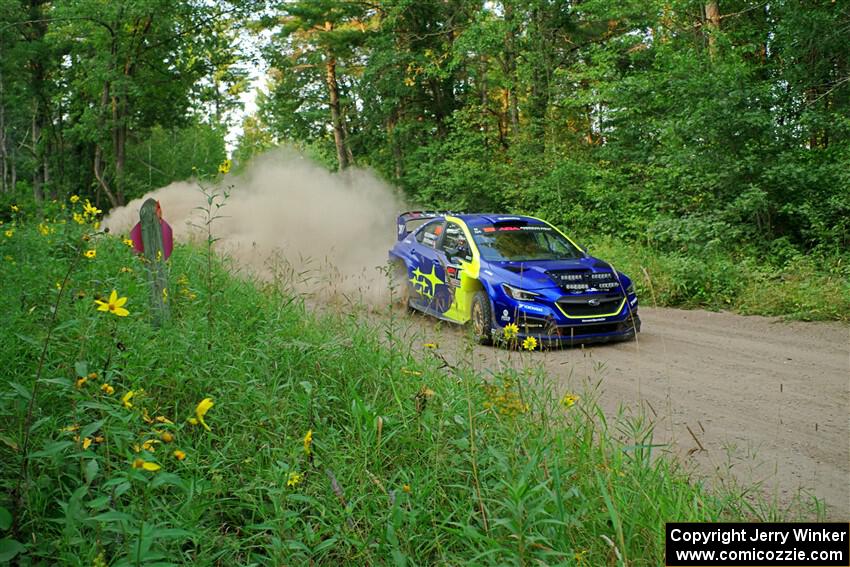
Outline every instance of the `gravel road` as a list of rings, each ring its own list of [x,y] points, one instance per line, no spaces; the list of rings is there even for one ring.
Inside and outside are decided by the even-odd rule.
[[[635,342],[564,349],[524,356],[491,347],[475,347],[470,354],[468,337],[461,328],[415,314],[401,320],[411,340],[439,342],[441,353],[451,361],[471,356],[475,366],[483,371],[503,363],[516,364],[543,363],[549,376],[558,380],[559,391],[576,391],[601,380],[601,406],[612,417],[622,405],[628,413],[642,410],[655,419],[655,442],[666,443],[694,475],[709,482],[754,489],[783,506],[794,505],[795,498],[811,501],[813,495],[826,504],[826,518],[846,521],[850,516],[850,327],[835,323],[785,322],[779,319],[702,311],[642,308],[643,331]]]

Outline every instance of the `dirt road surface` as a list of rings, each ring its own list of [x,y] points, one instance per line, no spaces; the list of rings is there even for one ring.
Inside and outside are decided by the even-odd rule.
[[[415,314],[401,320],[411,341],[438,342],[440,352],[451,361],[470,358],[479,370],[493,369],[503,362],[516,365],[542,363],[560,392],[579,391],[590,382],[602,382],[600,403],[607,415],[614,416],[621,405],[630,413],[642,408],[656,420],[654,443],[665,443],[696,476],[706,481],[755,490],[779,505],[800,510],[800,501],[812,503],[812,495],[826,504],[826,518],[846,521],[850,516],[850,328],[842,324],[790,322],[772,318],[658,308],[640,310],[644,326],[636,342],[563,349],[524,356],[491,347],[474,347],[470,355],[468,335],[461,328]]]

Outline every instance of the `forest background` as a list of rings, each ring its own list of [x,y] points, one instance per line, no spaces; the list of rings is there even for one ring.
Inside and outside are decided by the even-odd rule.
[[[294,145],[329,168],[368,167],[380,173],[412,205],[456,210],[521,212],[539,215],[567,229],[596,254],[613,260],[642,278],[661,304],[735,308],[746,313],[784,314],[801,318],[847,319],[850,308],[850,255],[850,6],[847,1],[536,0],[305,0],[285,2],[172,0],[26,0],[0,0],[0,220],[12,219],[11,204],[36,212],[42,202],[78,194],[107,210],[170,182],[213,172],[230,152],[238,170],[254,156],[280,145]],[[239,111],[253,68],[266,74],[253,113]],[[241,132],[229,153],[225,138],[233,131]]]

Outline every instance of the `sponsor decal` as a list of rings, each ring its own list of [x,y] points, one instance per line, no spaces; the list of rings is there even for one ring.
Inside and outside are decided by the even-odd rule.
[[[510,321],[511,318],[508,310],[506,309],[505,308],[502,312],[501,319],[503,321]]]
[[[453,287],[459,287],[460,285],[459,271],[457,267],[449,266],[445,268],[448,284]]]
[[[426,298],[433,299],[438,284],[446,284],[435,273],[436,266],[431,266],[431,272],[427,274],[423,273],[417,266],[412,273],[412,276],[409,280],[416,291]]]
[[[533,305],[523,303],[519,303],[519,308],[527,311],[531,311],[541,313],[545,313],[545,310],[541,307]]]
[[[592,319],[582,319],[581,321],[582,323],[599,322],[605,321],[605,318],[594,318]]]

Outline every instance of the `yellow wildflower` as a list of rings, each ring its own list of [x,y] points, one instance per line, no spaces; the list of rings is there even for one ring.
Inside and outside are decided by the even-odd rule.
[[[95,216],[103,212],[101,210],[92,205],[87,198],[83,207],[84,214],[92,216]]]
[[[435,343],[426,343],[422,345],[424,346],[422,347],[430,349],[434,349],[438,348],[438,345]]]
[[[522,348],[529,351],[533,351],[538,345],[537,340],[533,337],[528,336],[522,343]]]
[[[408,484],[404,484],[402,488],[402,490],[406,493],[411,493],[411,486]]]
[[[73,204],[77,203],[80,199],[81,198],[77,195],[72,195],[69,200],[72,204]]]
[[[196,406],[195,413],[195,418],[189,418],[189,422],[194,425],[201,424],[207,431],[211,431],[210,427],[204,422],[204,417],[209,410],[214,404],[211,398],[205,398]]]
[[[130,401],[135,395],[135,391],[129,390],[122,398],[122,403],[126,409],[130,409],[134,406]]]
[[[165,431],[160,434],[160,438],[163,442],[167,443],[171,443],[174,439],[174,435],[167,431]]]
[[[16,205],[12,204],[11,207],[12,212],[19,212],[20,210],[20,208]]]
[[[78,430],[80,426],[77,424],[72,424],[61,429],[60,431],[63,432],[73,432]]]
[[[295,471],[291,471],[288,476],[286,484],[287,487],[293,487],[299,484],[303,480],[303,475]]]
[[[97,221],[92,224],[92,225],[95,230],[98,230],[100,227],[100,221]]]
[[[218,172],[223,175],[228,173],[230,170],[232,165],[231,160],[227,159],[225,159],[218,167]]]
[[[162,292],[162,296],[163,302],[167,302],[168,300],[168,292],[167,288],[163,288]]]
[[[94,259],[96,256],[96,251],[95,249],[91,249],[84,252],[84,256],[89,259]]]
[[[77,379],[75,385],[77,389],[81,389],[86,383],[88,381],[88,377],[82,377]]]
[[[158,440],[145,440],[142,445],[142,449],[147,451],[154,452],[156,448],[156,444],[158,444],[161,442]]]
[[[172,452],[174,457],[181,461],[185,459],[186,457],[186,453],[181,450],[177,449]]]
[[[507,340],[515,339],[518,336],[519,330],[518,326],[514,323],[512,323],[505,326],[503,330],[504,338]]]
[[[43,223],[38,223],[37,228],[39,232],[42,236],[47,236],[53,232],[53,229],[47,225]]]
[[[101,390],[108,395],[112,395],[114,392],[114,387],[107,383],[105,383],[101,385]]]
[[[14,236],[14,229],[9,229],[5,231],[4,234],[7,238],[10,238]]]
[[[164,416],[160,415],[155,418],[155,421],[159,423],[169,424],[173,424],[173,421],[170,420]]]
[[[154,422],[152,418],[150,418],[147,408],[142,408],[142,417],[144,422],[148,424],[152,424]]]
[[[120,271],[122,273],[133,273],[133,270],[130,268],[126,267],[122,267]]]
[[[570,394],[566,394],[561,401],[562,406],[567,409],[571,407],[580,399],[578,395]]]
[[[89,447],[92,443],[92,439],[88,437],[87,437],[83,439],[82,443],[82,447],[84,450],[89,448]]]
[[[311,449],[313,438],[313,432],[310,428],[304,437],[303,442],[304,450],[307,455],[311,455]]]
[[[95,300],[95,302],[98,306],[98,311],[110,312],[117,316],[127,316],[130,312],[125,308],[123,307],[127,301],[127,297],[118,298],[117,290],[112,290],[111,294],[108,301]]]
[[[134,243],[133,240],[129,239],[124,239],[123,238],[122,243],[131,248],[134,247]]]
[[[135,469],[142,469],[148,471],[154,472],[160,470],[161,466],[155,463],[142,460],[138,458],[133,461],[132,467]]]
[[[73,219],[76,223],[81,225],[85,224],[85,219],[82,214],[78,213],[74,212],[76,213],[73,213]]]

